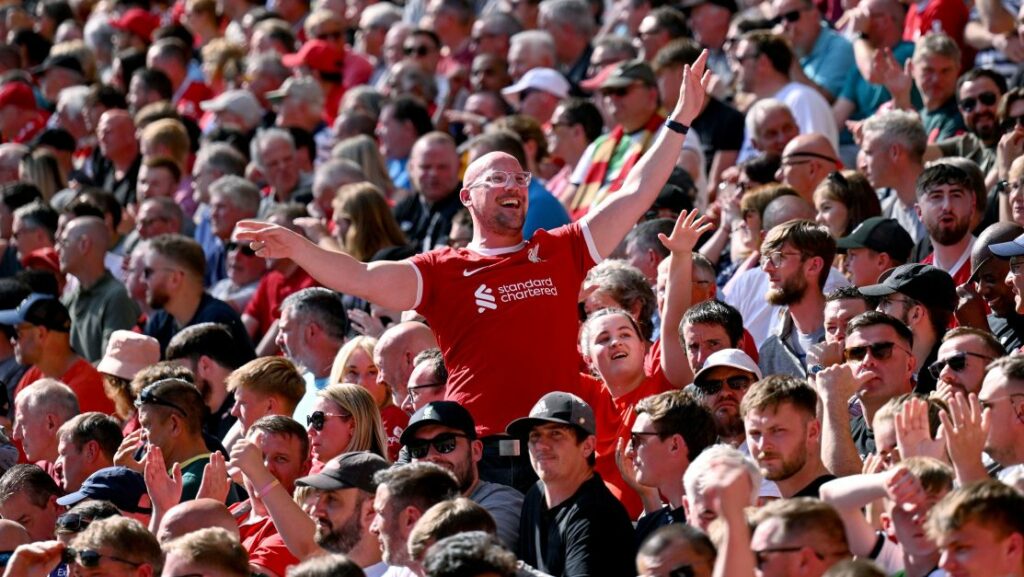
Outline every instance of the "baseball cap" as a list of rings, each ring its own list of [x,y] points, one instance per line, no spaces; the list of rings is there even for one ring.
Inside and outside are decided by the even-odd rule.
[[[600,85],[598,89],[620,88],[624,88],[629,86],[638,81],[642,82],[651,87],[657,86],[657,81],[653,70],[650,65],[641,59],[635,59],[622,62],[618,64],[604,80]]]
[[[205,111],[217,112],[222,111],[231,111],[244,117],[249,124],[255,125],[262,119],[264,112],[258,101],[249,90],[227,90],[214,98],[200,103],[200,108]]]
[[[886,253],[899,262],[906,262],[909,258],[914,245],[913,240],[903,227],[895,219],[880,217],[871,217],[862,222],[847,236],[840,238],[837,242],[837,247],[841,252],[853,248],[867,248],[880,253]]]
[[[96,367],[98,372],[112,375],[130,381],[139,371],[160,361],[160,353],[159,342],[153,337],[126,330],[117,330],[110,335],[105,354]]]
[[[505,431],[513,437],[525,438],[534,426],[550,423],[554,423],[575,426],[590,435],[595,434],[596,428],[594,412],[590,406],[578,396],[564,392],[553,392],[545,395],[533,406],[528,417],[519,418],[509,423]]]
[[[400,443],[405,446],[414,439],[415,432],[424,426],[433,424],[445,426],[462,431],[471,439],[476,439],[475,422],[469,411],[459,404],[451,401],[437,401],[426,404],[416,411],[410,419],[400,438]]]
[[[296,97],[305,102],[310,103],[323,103],[324,98],[323,91],[319,84],[315,79],[307,77],[300,78],[294,77],[288,77],[278,90],[266,92],[266,97],[272,103],[278,103],[288,97]]]
[[[688,17],[689,11],[698,6],[706,3],[722,7],[733,13],[735,13],[739,11],[737,3],[733,0],[684,0],[679,6]]]
[[[74,137],[66,130],[62,128],[48,128],[34,137],[30,143],[30,147],[47,146],[63,152],[74,152],[77,148],[77,143]]]
[[[897,266],[881,284],[870,285],[860,288],[860,292],[865,295],[878,297],[890,295],[898,292],[922,303],[927,307],[936,307],[954,311],[958,300],[954,282],[948,273],[931,265],[916,263]]]
[[[57,499],[57,503],[67,508],[87,499],[92,499],[110,501],[120,510],[124,512],[146,514],[151,513],[151,508],[139,506],[142,496],[147,495],[146,484],[143,475],[125,467],[116,466],[101,469],[95,472],[86,479],[79,490]]]
[[[152,40],[152,34],[160,25],[160,16],[141,8],[131,8],[123,13],[120,17],[110,21],[110,25],[114,28],[123,31],[128,32],[140,37],[148,42]]]
[[[284,65],[291,68],[302,66],[321,72],[340,74],[342,70],[344,55],[337,45],[323,40],[310,40],[305,43],[298,52],[285,55],[281,58]]]
[[[37,105],[35,97],[31,87],[23,82],[12,80],[0,87],[0,108],[8,106],[15,106],[22,109],[35,109]]]
[[[84,69],[79,59],[73,56],[66,54],[60,55],[48,56],[42,64],[32,69],[31,71],[33,75],[40,75],[52,69],[60,68],[75,72],[80,75],[84,75]]]
[[[743,350],[730,348],[717,351],[713,353],[706,358],[703,366],[694,376],[694,382],[698,381],[702,375],[717,367],[730,367],[745,371],[754,374],[758,381],[763,377],[757,364]]]
[[[996,256],[1007,259],[1012,257],[1024,255],[1024,233],[1010,241],[991,245],[988,249]]]
[[[50,330],[61,332],[70,332],[71,324],[71,318],[66,308],[56,297],[40,293],[32,293],[15,309],[0,311],[0,324],[14,326],[23,323],[29,323],[38,326],[42,326]]]
[[[520,93],[529,90],[539,90],[554,95],[560,99],[568,96],[570,88],[569,83],[562,74],[552,68],[534,68],[529,70],[514,84],[505,88],[500,92],[514,104],[518,101]]]
[[[296,479],[296,486],[308,486],[319,490],[330,491],[349,488],[357,488],[373,494],[377,489],[373,478],[378,471],[388,468],[388,462],[377,454],[366,451],[345,453],[329,461],[319,473]]]

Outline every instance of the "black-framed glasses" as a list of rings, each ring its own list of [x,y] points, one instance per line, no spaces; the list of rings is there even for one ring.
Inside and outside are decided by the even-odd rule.
[[[748,375],[735,375],[724,379],[703,379],[694,382],[694,386],[701,395],[708,396],[713,396],[720,393],[726,385],[731,390],[739,393],[748,389],[754,380]]]
[[[322,431],[324,427],[327,418],[331,418],[336,417],[345,420],[351,419],[353,415],[346,413],[333,414],[322,411],[315,411],[307,416],[307,426],[317,431]]]
[[[771,19],[772,26],[778,26],[784,22],[791,23],[797,22],[801,16],[801,9],[796,9],[778,15]]]
[[[944,359],[937,360],[928,367],[930,373],[934,378],[938,379],[942,371],[947,365],[955,372],[962,372],[966,367],[968,355],[983,359],[987,361],[992,361],[993,357],[976,353],[964,351],[959,351]]]
[[[251,257],[255,256],[256,252],[251,248],[250,243],[230,241],[225,244],[225,252],[228,253],[237,250],[241,251],[243,255]]]
[[[424,389],[432,389],[446,386],[446,383],[442,382],[436,383],[429,383],[411,386],[407,386],[408,394],[414,401],[417,400],[422,393],[420,391]]]
[[[161,380],[144,388],[134,403],[136,408],[140,408],[144,405],[154,405],[166,407],[177,411],[183,416],[187,416],[188,412],[179,405],[174,402],[161,397],[154,392],[156,388],[161,384]]]
[[[84,530],[90,525],[93,520],[92,518],[75,513],[66,513],[57,517],[55,529],[59,533],[78,533]]]
[[[655,432],[635,431],[631,431],[628,443],[632,448],[637,448],[644,444],[645,440],[654,436],[660,437],[659,433]]]
[[[438,454],[448,454],[454,451],[457,445],[457,438],[466,438],[465,434],[449,432],[440,434],[430,439],[415,439],[406,444],[411,457],[417,459],[422,459],[428,455],[431,445]]]
[[[165,267],[143,267],[143,278],[146,280],[150,279],[156,272],[161,271],[176,271],[180,269],[172,267]]]
[[[141,566],[145,563],[132,561],[116,556],[102,554],[94,550],[77,550],[68,548],[65,554],[66,558],[73,560],[82,567],[87,568],[97,568],[103,558],[129,565],[136,568]]]
[[[969,113],[973,112],[979,102],[983,105],[988,106],[994,106],[998,100],[998,96],[993,92],[987,91],[980,94],[976,97],[968,97],[963,99],[960,103],[960,107],[964,112]]]
[[[403,51],[405,56],[411,56],[424,57],[431,53],[433,49],[429,47],[424,45],[418,46],[409,46],[404,48]]]
[[[893,342],[879,342],[866,345],[849,347],[844,350],[844,357],[847,362],[863,362],[869,351],[873,357],[878,360],[886,360],[892,357],[894,349],[899,349],[910,354],[905,348],[899,346]]]

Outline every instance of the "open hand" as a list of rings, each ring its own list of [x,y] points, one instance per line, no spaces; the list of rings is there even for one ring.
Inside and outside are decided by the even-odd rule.
[[[281,226],[253,220],[244,220],[238,222],[235,229],[237,238],[240,242],[249,242],[251,249],[255,251],[256,255],[262,258],[291,258],[294,253],[301,245],[303,237]]]
[[[706,67],[709,54],[705,48],[693,64],[684,66],[679,100],[672,115],[672,119],[685,125],[689,126],[702,109],[710,80],[710,74]]]
[[[698,213],[696,210],[684,211],[679,216],[669,237],[660,232],[658,236],[662,244],[674,254],[687,254],[692,252],[697,242],[704,233],[715,227],[704,215],[697,217]]]

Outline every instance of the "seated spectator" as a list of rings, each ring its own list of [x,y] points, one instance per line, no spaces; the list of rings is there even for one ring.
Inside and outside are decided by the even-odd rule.
[[[259,258],[247,243],[241,243],[233,239],[224,245],[226,276],[210,287],[210,295],[225,302],[241,315],[257,291],[260,279],[267,271],[266,259]]]
[[[221,501],[208,498],[196,498],[196,499],[179,503],[172,506],[162,516],[154,501],[154,517],[150,524],[151,529],[160,541],[163,546],[176,539],[206,528],[215,527],[227,531],[236,541],[239,537],[239,531],[234,518],[227,507]]]
[[[147,574],[156,574],[161,571],[164,565],[164,555],[155,537],[137,520],[117,517],[95,521],[74,539],[69,550],[76,552],[74,559],[79,566],[111,573],[116,569],[132,568],[133,572],[124,574],[140,577]],[[87,559],[90,553],[96,556]]]
[[[135,221],[136,227],[134,231],[140,240],[147,240],[163,234],[182,234],[186,231],[184,226],[185,216],[179,204],[169,197],[152,197],[141,202]]]
[[[829,172],[824,180],[819,183],[813,191],[813,200],[817,213],[816,222],[828,227],[830,234],[837,240],[850,235],[866,220],[880,215],[881,209],[878,199],[866,178],[858,172],[851,170]]]
[[[343,453],[358,451],[370,451],[387,459],[387,443],[380,417],[380,413],[368,391],[357,385],[338,384],[329,386],[319,392],[306,421],[310,438],[311,455],[313,460],[312,472],[319,472],[327,462]]]
[[[1009,261],[992,253],[992,246],[1011,241],[1024,231],[1020,226],[1012,223],[994,223],[978,236],[971,253],[971,281],[975,290],[991,312],[986,318],[984,323],[959,322],[983,329],[987,327],[1008,351],[1015,351],[1024,345],[1024,327],[1021,327],[1021,315],[1017,312],[1014,297],[1014,289],[1006,280],[1010,272]]]
[[[775,176],[776,180],[792,188],[805,200],[813,201],[812,195],[815,189],[832,173],[841,167],[835,148],[824,136],[818,133],[800,134],[789,142],[783,150],[780,161],[781,165]]]
[[[961,50],[951,38],[943,33],[932,32],[916,37],[910,72],[913,83],[906,82],[906,75],[900,73],[903,67],[897,64],[894,58],[887,59],[887,65],[882,68],[882,80],[892,94],[895,106],[907,110],[915,110],[916,106],[911,101],[911,89],[917,87],[923,106],[918,110],[930,144],[965,133],[966,128],[957,103],[955,79],[959,76],[961,64]]]
[[[967,396],[972,393],[976,395],[980,392],[987,366],[992,362],[1008,354],[1000,342],[989,332],[968,327],[957,327],[944,334],[935,362],[929,366],[929,371],[937,381],[936,396],[948,402],[957,393]]]
[[[285,299],[281,304],[281,313],[278,327],[277,344],[284,356],[290,360],[299,368],[306,384],[304,396],[295,409],[294,418],[301,423],[306,422],[318,393],[328,385],[330,372],[337,354],[344,342],[349,328],[348,318],[340,296],[328,289],[314,287],[298,291]]]
[[[378,381],[388,385],[397,405],[404,406],[409,393],[406,389],[414,369],[415,358],[423,351],[437,347],[437,341],[432,331],[424,323],[411,321],[396,324],[388,328],[380,337],[374,349],[374,363],[378,369]],[[436,376],[439,369],[435,366],[434,371]],[[440,382],[439,379],[427,382]],[[429,375],[422,375],[429,379]]]
[[[78,491],[85,480],[98,470],[113,466],[113,459],[123,439],[120,425],[111,416],[93,412],[77,415],[63,424],[58,431],[57,457],[54,463],[54,469],[63,490],[67,493]]]
[[[924,171],[923,159],[927,144],[927,135],[919,117],[913,112],[890,110],[870,117],[861,127],[862,134],[857,166],[874,188],[891,188],[895,192],[882,201],[882,217],[895,219],[909,234],[913,242],[918,243],[929,235],[916,209],[918,176]],[[879,4],[887,4],[893,0],[874,0]]]
[[[226,390],[234,396],[234,402],[230,413],[237,418],[241,436],[245,435],[256,421],[266,416],[278,415],[291,416],[305,389],[304,383],[300,374],[294,364],[286,358],[278,357],[259,357],[232,371],[226,380]]]
[[[254,184],[238,175],[226,175],[219,178],[209,185],[210,205],[210,231],[212,238],[202,246],[206,259],[206,270],[203,283],[210,286],[226,276],[226,247],[231,241],[234,228],[238,221],[257,216],[260,204],[260,191]]]
[[[11,231],[11,244],[15,249],[19,263],[24,264],[30,256],[38,251],[48,252],[54,250],[58,221],[58,213],[47,204],[40,200],[23,205],[14,211]]]
[[[637,575],[648,575],[652,577],[671,577],[673,573],[689,568],[694,577],[710,577],[716,558],[716,547],[705,533],[693,526],[682,523],[674,523],[656,529],[642,544],[637,555]]]
[[[121,515],[120,511],[113,503],[106,501],[87,499],[70,508],[57,519],[56,530],[56,539],[68,546],[76,536],[85,530],[92,522]]]
[[[61,489],[50,475],[37,465],[19,464],[7,470],[0,479],[0,517],[17,522],[26,529],[32,541],[45,541],[53,538],[57,518],[63,512],[63,508],[55,502],[62,493]]]
[[[160,361],[159,343],[153,338],[130,331],[114,331],[109,339],[105,355],[95,367],[102,376],[104,393],[113,402],[115,409],[113,415],[125,423],[134,413],[134,395],[131,389],[131,382],[141,370],[154,365]]]
[[[843,263],[844,272],[855,287],[862,287],[876,284],[883,272],[906,263],[910,260],[910,254],[913,248],[913,240],[903,227],[894,219],[875,216],[865,220],[860,226],[837,240],[837,251],[845,256]]]
[[[413,369],[408,381],[406,399],[401,408],[408,413],[414,413],[429,403],[444,400],[449,375],[439,348],[430,348],[417,353],[413,360]]]
[[[68,508],[88,500],[98,500],[110,502],[116,506],[123,517],[130,517],[144,523],[149,521],[151,511],[146,482],[142,474],[124,467],[114,466],[97,470],[85,479],[78,490],[67,494],[58,499],[57,504]]]
[[[60,428],[79,413],[79,401],[73,390],[61,382],[44,377],[22,389],[15,399],[14,419],[12,439],[20,443],[27,461],[39,464],[57,479],[59,477],[54,469],[54,464],[58,460],[59,432]]]

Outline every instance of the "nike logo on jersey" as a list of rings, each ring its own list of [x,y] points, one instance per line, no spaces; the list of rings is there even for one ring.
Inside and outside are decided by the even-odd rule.
[[[489,269],[501,263],[495,263],[490,265],[485,266],[474,269],[464,269],[463,273],[464,277],[469,277],[477,273]]]

